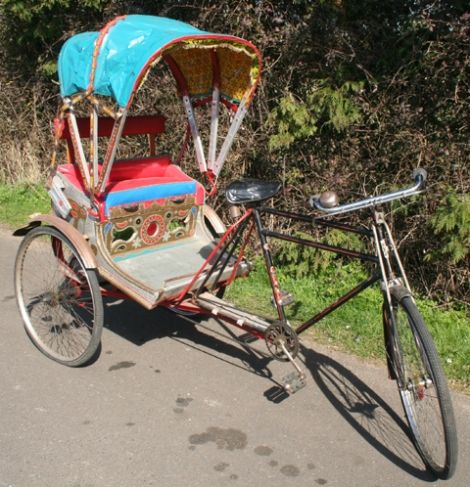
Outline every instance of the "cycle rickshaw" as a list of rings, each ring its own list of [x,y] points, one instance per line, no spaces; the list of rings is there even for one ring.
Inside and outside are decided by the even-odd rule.
[[[285,378],[284,387],[291,394],[305,385],[305,375],[297,360],[300,334],[360,292],[378,282],[384,295],[383,314],[385,345],[389,377],[396,381],[414,443],[426,465],[442,479],[453,475],[457,454],[456,431],[448,387],[433,343],[416,305],[390,230],[378,206],[419,193],[424,188],[426,173],[422,168],[415,171],[413,185],[405,189],[341,205],[333,191],[311,197],[314,214],[300,214],[269,207],[266,203],[282,190],[278,182],[243,179],[228,184],[225,194],[234,222],[227,227],[209,204],[217,186],[217,179],[261,77],[261,54],[252,43],[234,36],[209,33],[172,19],[130,14],[113,20],[98,32],[86,32],[71,37],[61,49],[58,66],[62,102],[55,122],[55,143],[48,189],[52,202],[53,214],[34,216],[28,225],[15,233],[24,236],[15,261],[15,289],[24,326],[33,343],[50,358],[68,366],[79,366],[90,360],[98,350],[103,326],[103,296],[129,297],[150,310],[158,306],[178,311],[211,315],[263,341],[274,358],[291,364],[294,371]],[[372,270],[368,277],[331,305],[294,329],[286,317],[285,309],[292,297],[280,290],[269,241],[277,239],[322,250],[365,262]],[[164,115],[131,115],[133,98],[145,81],[150,69],[159,63],[167,66],[173,77],[187,117],[187,136],[182,146],[184,150],[192,138],[193,151],[204,185],[184,172],[168,155],[157,153],[158,138],[166,129]],[[249,275],[251,267],[245,251],[253,238],[258,241],[272,289],[275,318],[268,318],[240,309],[223,299],[223,290],[236,279]],[[369,243],[370,252],[359,252],[268,228],[264,220],[271,216],[358,235]],[[117,149],[121,138],[138,135],[148,137],[148,154],[144,157],[119,159]],[[352,225],[334,217],[369,208],[367,225]],[[218,124],[223,111],[229,111],[232,119],[222,143]],[[198,111],[206,114],[208,135],[202,137]],[[62,145],[66,150],[65,161],[59,156]]]

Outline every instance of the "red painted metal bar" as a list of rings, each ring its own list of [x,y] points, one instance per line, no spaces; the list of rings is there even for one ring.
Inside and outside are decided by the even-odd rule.
[[[186,80],[181,70],[176,62],[172,56],[168,55],[164,55],[163,58],[169,67],[177,83],[181,96],[189,96],[189,92]]]
[[[218,273],[213,285],[211,289],[218,283],[235,250],[239,243],[246,226],[247,222],[246,220],[240,224],[236,231],[219,254],[203,282],[200,286],[196,294],[197,296],[200,291],[204,289],[205,285],[216,270]],[[222,260],[222,256],[225,259],[223,264],[218,270],[217,267],[218,263]],[[230,245],[232,247],[228,250]]]
[[[237,270],[244,256],[244,252],[247,245],[252,234],[254,227],[254,221],[252,221],[245,236],[245,238],[239,252],[238,258],[231,275],[227,281],[226,286],[230,285],[235,279],[236,277]]]
[[[154,115],[142,116],[131,116],[126,118],[126,122],[122,132],[122,136],[127,136],[147,134],[162,134],[165,130],[165,117],[160,115]],[[115,120],[110,117],[100,117],[98,119],[98,137],[110,137],[114,126]],[[79,133],[81,138],[88,138],[90,135],[90,123],[88,117],[77,117],[76,120]],[[71,139],[71,133],[69,127],[65,125],[59,137],[61,139],[66,139],[67,141]]]
[[[109,289],[101,287],[100,289],[102,297],[110,297],[120,299],[131,299],[128,295],[116,289]]]
[[[186,286],[180,294],[175,300],[175,302],[182,301],[186,295],[192,288],[194,284],[207,266],[225,242],[230,236],[239,226],[240,224],[252,215],[253,209],[249,209],[239,220],[230,226],[220,240],[206,260],[201,267],[194,276],[190,283]]]

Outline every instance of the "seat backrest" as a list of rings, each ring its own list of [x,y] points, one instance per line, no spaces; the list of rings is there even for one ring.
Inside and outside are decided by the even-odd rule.
[[[140,135],[147,135],[149,140],[149,150],[150,156],[155,156],[155,139],[158,134],[164,133],[165,129],[165,117],[158,115],[150,115],[148,116],[128,116],[125,123],[122,134],[122,137]],[[98,122],[98,137],[110,137],[115,121],[112,117],[99,117]],[[66,123],[60,138],[67,141],[67,156],[69,164],[75,162],[74,150],[71,136],[68,125]],[[78,117],[76,118],[80,138],[88,138],[90,135],[90,119],[86,117]]]

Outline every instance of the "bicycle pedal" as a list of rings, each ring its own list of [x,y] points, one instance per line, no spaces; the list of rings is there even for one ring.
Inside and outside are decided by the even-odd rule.
[[[283,306],[287,306],[293,304],[295,300],[294,295],[287,291],[282,291],[280,292],[281,296],[281,305]],[[271,297],[271,302],[273,306],[275,308],[275,304],[274,297]]]
[[[304,374],[294,371],[289,374],[283,378],[283,385],[284,389],[287,393],[291,395],[295,393],[301,389],[306,386],[306,379]]]
[[[258,340],[258,337],[250,333],[246,333],[239,336],[238,339],[241,343],[249,344],[254,342]]]

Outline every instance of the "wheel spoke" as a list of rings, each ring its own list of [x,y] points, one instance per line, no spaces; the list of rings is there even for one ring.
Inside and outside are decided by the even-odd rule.
[[[455,423],[446,381],[431,337],[416,306],[410,297],[406,296],[400,301],[393,299],[393,317],[388,311],[388,306],[384,307],[384,322],[389,331],[389,339],[392,343],[387,348],[390,361],[395,372],[403,405],[417,449],[427,466],[444,479],[452,475],[455,468],[457,449]]]
[[[95,274],[85,270],[75,249],[61,233],[51,227],[39,227],[27,234],[19,250],[15,266],[15,282],[26,330],[33,341],[43,353],[60,362],[69,365],[79,365],[90,359],[98,347],[102,326],[102,303],[97,280]]]

